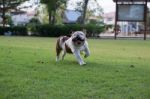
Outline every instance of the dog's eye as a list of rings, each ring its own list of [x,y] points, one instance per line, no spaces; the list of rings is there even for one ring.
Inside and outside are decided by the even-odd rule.
[[[81,39],[81,41],[84,41],[84,39]]]
[[[73,43],[74,42],[78,40],[75,38],[72,39]]]

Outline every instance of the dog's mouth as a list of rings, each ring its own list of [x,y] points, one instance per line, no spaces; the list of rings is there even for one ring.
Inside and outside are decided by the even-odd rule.
[[[82,42],[77,42],[78,45],[82,44],[80,43]]]
[[[77,41],[73,43],[77,46],[81,46],[85,43],[82,41],[81,43],[81,41]]]
[[[76,46],[77,44],[78,46],[83,44],[85,41],[86,40],[79,37],[77,37],[73,39],[72,40]]]
[[[80,46],[84,44],[85,40],[85,38],[81,37],[78,35],[76,37],[72,39],[72,40],[76,46]]]

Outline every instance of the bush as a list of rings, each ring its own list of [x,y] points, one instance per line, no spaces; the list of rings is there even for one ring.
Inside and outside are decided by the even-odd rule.
[[[4,27],[6,28],[0,27],[0,35],[4,35],[4,33],[9,31],[10,29],[10,27]]]
[[[94,25],[88,24],[90,25],[86,25],[85,28],[87,31],[87,36],[90,37],[97,37],[100,33],[104,31],[104,26],[100,26]]]
[[[82,31],[84,29],[86,30],[87,36],[88,37],[94,37],[99,35],[97,34],[101,34],[99,33],[103,32],[104,28],[104,26],[91,25],[92,24],[86,25],[81,25],[77,24],[71,25],[51,25],[47,24],[45,25],[41,25],[37,24],[39,25],[29,26],[28,29],[30,26],[30,32],[34,33],[32,35],[36,36],[49,37],[57,37],[65,35],[70,36],[73,31]],[[4,33],[9,31],[13,33],[12,35],[15,35],[24,36],[28,35],[27,27],[23,26],[16,26],[14,27],[6,27],[4,28],[0,27],[0,35],[4,35]]]
[[[97,36],[97,34],[99,34],[104,30],[104,26],[90,25],[80,25],[76,24],[74,25],[54,25],[56,26],[50,25],[40,25],[36,26],[36,33],[35,35],[47,37],[47,36],[50,37],[56,37],[64,35],[68,35],[69,36],[72,32],[73,31],[80,31],[84,29],[86,29],[87,35],[89,37]],[[35,28],[34,31],[32,32],[35,32]]]
[[[13,35],[23,36],[27,36],[28,35],[27,32],[28,32],[26,27],[24,26],[16,26],[12,28]]]
[[[37,30],[36,29],[37,26],[42,24],[40,22],[37,18],[33,18],[28,22],[30,23],[26,24],[28,31],[30,34],[28,35],[35,35]]]
[[[27,28],[24,26],[17,26],[13,27],[4,27],[6,28],[0,27],[0,35],[4,35],[4,33],[9,31],[12,32],[12,35],[25,36],[27,35]]]

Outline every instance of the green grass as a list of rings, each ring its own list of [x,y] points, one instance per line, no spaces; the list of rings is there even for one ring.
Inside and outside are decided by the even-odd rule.
[[[85,60],[88,64],[85,66],[79,66],[74,57],[75,56],[69,55],[66,56],[64,61],[61,61],[58,63],[55,62],[55,48],[56,38],[48,38],[26,37],[5,37],[1,36],[0,39],[0,99],[150,99],[150,41],[136,40],[96,40],[92,39],[88,40],[91,52],[91,56]]]

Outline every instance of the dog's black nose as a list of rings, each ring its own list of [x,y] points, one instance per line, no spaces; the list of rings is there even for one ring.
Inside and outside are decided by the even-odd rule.
[[[78,34],[76,38],[76,39],[80,41],[82,41],[82,39]]]
[[[79,39],[80,39],[80,36],[78,34],[76,38]]]

